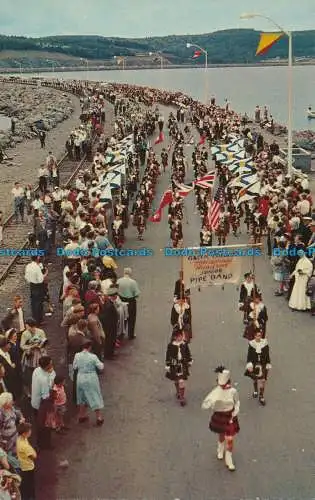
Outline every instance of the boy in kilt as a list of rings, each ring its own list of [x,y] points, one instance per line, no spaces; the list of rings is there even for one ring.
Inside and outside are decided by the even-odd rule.
[[[175,326],[172,335],[171,341],[167,347],[165,368],[166,372],[165,377],[174,382],[176,390],[176,396],[179,401],[181,406],[186,406],[185,391],[185,382],[190,375],[190,368],[193,360],[191,354],[188,343],[184,339],[184,332],[179,326]]]

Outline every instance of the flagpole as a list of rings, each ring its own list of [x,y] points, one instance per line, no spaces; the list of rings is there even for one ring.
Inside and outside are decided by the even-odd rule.
[[[208,99],[208,81],[207,77],[208,73],[208,54],[206,50],[205,53],[205,105],[207,105]]]
[[[288,46],[289,44],[288,53],[288,174],[292,178],[293,156],[293,53],[292,32],[287,32],[288,40]]]
[[[245,13],[239,17],[246,20],[258,17],[262,18],[267,20],[288,37],[288,138],[287,136],[288,148],[287,159],[288,175],[292,178],[293,168],[293,32],[285,30],[277,23],[271,18],[262,14],[256,13]]]
[[[187,49],[188,48],[194,47],[200,50],[205,56],[205,83],[204,81],[205,89],[205,104],[207,104],[208,90],[207,86],[208,60],[208,51],[200,46],[199,45],[188,42],[186,45]]]

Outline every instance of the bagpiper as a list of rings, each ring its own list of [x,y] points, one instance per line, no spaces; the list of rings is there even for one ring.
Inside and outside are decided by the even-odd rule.
[[[253,394],[253,398],[258,398],[259,403],[263,406],[266,404],[264,396],[266,382],[268,377],[269,370],[271,369],[269,347],[267,340],[268,339],[262,338],[262,332],[258,330],[255,335],[255,338],[249,342],[245,375],[249,377],[253,380],[254,387]]]
[[[266,326],[268,319],[268,315],[266,305],[262,302],[262,298],[261,294],[257,293],[253,298],[249,305],[250,310],[249,315],[249,319],[254,321],[257,328],[259,328],[262,333],[264,339],[266,335]]]
[[[186,406],[185,391],[185,383],[190,375],[190,368],[192,364],[192,358],[189,346],[187,342],[184,339],[183,331],[178,326],[173,330],[171,341],[167,347],[165,368],[166,372],[166,377],[174,382],[176,391],[176,396],[179,401],[181,406]]]
[[[203,226],[200,232],[200,247],[207,246],[212,246],[212,232],[206,227],[208,226]]]
[[[165,172],[168,165],[168,154],[164,147],[161,153],[161,160],[164,173]]]
[[[231,385],[231,378],[230,371],[220,366],[214,371],[217,375],[217,387],[212,390],[203,401],[202,405],[202,409],[210,409],[214,410],[209,423],[209,429],[213,432],[219,435],[217,446],[217,458],[221,460],[225,457],[225,461],[226,465],[230,471],[234,471],[235,467],[233,461],[232,454],[235,436],[240,430],[238,419],[238,415],[240,410],[240,404],[238,391]]]
[[[123,223],[122,219],[118,216],[116,216],[116,217],[112,224],[112,232],[113,236],[114,244],[116,248],[120,248],[123,246],[124,242],[124,234]]]
[[[182,224],[179,219],[174,219],[173,222],[171,226],[171,230],[170,239],[172,240],[173,248],[177,248],[183,240],[183,235]]]
[[[221,212],[219,215],[219,219],[218,226],[216,232],[216,234],[218,238],[218,244],[219,246],[226,245],[226,239],[229,232],[229,218],[228,214],[224,211],[224,207],[221,207]]]
[[[191,314],[190,299],[189,294],[185,291],[183,296],[178,298],[174,298],[174,303],[171,312],[171,324],[174,328],[177,324],[182,331],[183,329],[184,336],[186,341],[190,342],[192,337]]]
[[[144,215],[143,214],[139,214],[137,218],[137,222],[138,238],[141,241],[143,241],[143,234],[146,228],[146,220]]]
[[[244,273],[244,280],[240,287],[239,308],[240,311],[243,311],[244,315],[243,320],[244,324],[247,324],[250,311],[250,304],[253,300],[254,296],[259,294],[259,290],[254,282],[254,276],[250,273]]]

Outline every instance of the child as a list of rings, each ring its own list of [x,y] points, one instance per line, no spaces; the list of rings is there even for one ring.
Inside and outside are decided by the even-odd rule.
[[[37,456],[36,452],[30,444],[29,439],[31,435],[31,424],[24,422],[26,423],[19,424],[18,429],[18,435],[16,446],[17,450],[17,454],[20,465],[21,471],[21,478],[22,480],[20,488],[22,498],[29,499],[35,499],[35,483],[34,472],[35,466],[34,461],[36,460]]]
[[[64,416],[66,412],[66,408],[67,398],[64,385],[65,383],[65,377],[58,375],[55,376],[53,390],[55,394],[54,403],[55,409],[56,427],[56,431],[67,430],[64,421]]]

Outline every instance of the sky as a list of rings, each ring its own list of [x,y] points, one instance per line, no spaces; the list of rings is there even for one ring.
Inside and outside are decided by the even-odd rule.
[[[112,37],[128,37],[132,38],[178,34],[201,34],[229,28],[251,28],[259,30],[272,30],[271,24],[262,19],[254,19],[242,22],[239,18],[243,12],[255,12],[271,17],[286,30],[302,30],[315,28],[315,0],[235,0],[167,0],[6,0],[0,0],[0,34],[25,36],[74,35],[98,35]]]

